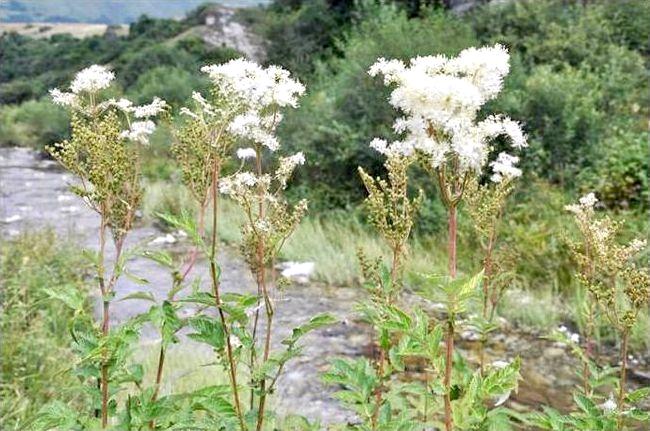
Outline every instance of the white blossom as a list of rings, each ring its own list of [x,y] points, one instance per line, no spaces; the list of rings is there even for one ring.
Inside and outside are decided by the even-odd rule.
[[[153,101],[149,104],[135,107],[133,110],[135,118],[147,118],[152,117],[157,115],[161,112],[168,106],[166,102],[158,97],[154,97]]]
[[[580,198],[579,201],[580,205],[584,207],[588,207],[593,208],[598,201],[598,200],[593,192],[590,193]]]
[[[509,55],[507,49],[499,43],[491,47],[476,48],[472,47],[464,50],[455,58],[450,60],[445,67],[448,73],[457,74],[467,76],[470,80],[479,90],[485,100],[489,100],[495,97],[500,91],[502,87],[503,79],[509,72]]]
[[[93,65],[84,69],[77,73],[70,87],[73,94],[78,94],[82,92],[88,92],[93,93],[106,88],[111,84],[115,77],[114,73],[108,70],[106,67],[98,65]]]
[[[483,105],[498,94],[502,87],[503,79],[509,71],[509,54],[501,44],[490,47],[465,49],[455,59],[442,56],[422,56],[411,59],[407,67],[402,61],[380,58],[369,69],[370,76],[383,75],[385,84],[393,87],[388,101],[405,116],[396,120],[393,126],[396,133],[404,135],[392,144],[382,140],[373,140],[370,145],[384,155],[397,154],[407,155],[417,151],[428,157],[432,166],[436,168],[447,161],[450,155],[458,156],[461,170],[479,172],[487,162],[491,139],[505,135],[511,142],[514,149],[526,148],[526,138],[519,124],[504,116],[491,116],[480,122],[476,121],[477,114]],[[507,173],[512,174],[518,173],[510,164]]]
[[[243,160],[256,158],[256,153],[255,149],[251,148],[241,148],[237,150],[236,154],[239,159]]]
[[[249,172],[239,172],[229,177],[223,178],[220,182],[219,187],[220,193],[228,195],[237,194],[241,193],[242,190],[252,187],[256,185],[260,179],[256,177],[253,173]]]
[[[493,173],[491,180],[497,184],[505,179],[512,179],[521,176],[522,171],[514,165],[518,164],[519,158],[508,154],[504,152],[500,152],[496,160],[490,163]]]
[[[194,119],[199,119],[199,116],[197,115],[186,107],[182,107],[180,110],[180,113],[184,115],[186,115]]]
[[[149,136],[154,132],[155,128],[155,124],[150,120],[143,121],[137,121],[132,123],[130,129],[122,132],[120,136],[122,137],[145,145],[149,143]]]
[[[588,213],[593,212],[594,207],[598,200],[593,192],[590,193],[580,198],[578,204],[574,204],[566,205],[564,209],[575,214],[580,215]]]
[[[77,104],[77,97],[74,93],[64,92],[60,91],[58,88],[54,88],[48,91],[53,99],[53,103],[58,105],[65,106],[73,106]]]
[[[298,97],[305,93],[305,88],[300,82],[292,78],[287,70],[275,65],[264,68],[254,62],[240,58],[218,65],[212,65],[204,66],[201,70],[208,75],[222,96],[231,104],[235,106],[238,113],[230,122],[227,130],[234,135],[239,137],[267,147],[270,151],[277,151],[280,145],[275,133],[278,123],[283,119],[277,109],[285,107],[296,107],[298,103]],[[211,116],[215,111],[197,92],[193,97],[203,108]]]
[[[133,111],[133,104],[130,100],[123,98],[120,99],[111,103],[119,109],[125,112],[129,112]]]
[[[303,152],[299,152],[291,156],[285,157],[281,157],[279,166],[276,172],[276,177],[280,182],[284,186],[285,186],[289,178],[297,166],[305,164],[305,158]]]

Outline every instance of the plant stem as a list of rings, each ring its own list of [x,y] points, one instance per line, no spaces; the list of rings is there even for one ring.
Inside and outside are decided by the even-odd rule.
[[[483,284],[483,295],[482,316],[484,320],[488,319],[488,300],[490,296],[490,284],[492,272],[492,254],[495,242],[496,230],[496,226],[493,225],[490,231],[483,268],[484,269]],[[480,371],[483,375],[485,363],[485,351],[488,339],[486,332],[482,336],[480,343]],[[496,301],[490,300],[492,306],[492,310],[489,314],[489,322],[492,323],[493,311],[496,307]]]
[[[452,279],[456,278],[457,272],[456,244],[457,240],[457,216],[456,205],[449,206],[448,213],[449,220],[448,223],[448,264],[449,274]]]
[[[622,334],[621,348],[620,357],[621,365],[621,369],[619,383],[618,406],[618,411],[617,430],[621,431],[623,424],[623,415],[625,400],[625,390],[627,366],[627,356],[629,332],[629,329],[625,328]]]
[[[451,387],[454,343],[454,316],[449,309],[448,323],[445,340],[445,346],[446,350],[445,357],[445,371],[444,380],[445,392],[444,399],[445,421],[445,427],[446,431],[452,431],[453,427],[453,415],[451,403]],[[449,220],[448,221],[448,258],[449,274],[452,279],[456,278],[457,269],[456,252],[457,230],[457,220],[456,207],[453,203],[448,209]]]
[[[110,304],[107,296],[108,294],[105,283],[105,272],[104,263],[106,243],[106,235],[107,223],[105,214],[106,206],[102,204],[101,218],[99,234],[99,241],[100,243],[98,261],[98,269],[97,267],[99,285],[102,296],[103,311],[102,318],[102,336],[105,340],[109,332],[110,310]],[[108,384],[108,365],[107,352],[104,352],[102,360],[101,369],[100,385],[101,393],[101,419],[102,429],[107,428],[108,420],[108,399],[109,395]]]
[[[247,430],[244,420],[241,408],[238,390],[236,364],[233,356],[228,323],[221,305],[220,292],[220,285],[216,262],[217,244],[218,210],[218,201],[217,190],[219,178],[219,164],[217,160],[213,169],[211,189],[213,205],[212,224],[210,259],[210,269],[213,291],[215,298],[216,306],[223,329],[226,347],[226,352],[232,392],[235,410],[240,424],[240,429],[243,431]]]

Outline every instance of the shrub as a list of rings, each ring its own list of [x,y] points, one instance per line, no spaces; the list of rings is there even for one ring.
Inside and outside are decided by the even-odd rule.
[[[317,198],[316,203],[328,207],[344,207],[359,203],[364,194],[362,185],[354,173],[358,164],[368,167],[369,172],[374,175],[382,170],[380,161],[367,145],[368,136],[387,136],[390,132],[391,109],[385,102],[388,93],[379,87],[367,74],[368,67],[380,56],[395,58],[405,58],[437,52],[452,54],[471,44],[473,37],[470,27],[444,12],[432,12],[421,18],[409,20],[406,14],[393,7],[384,6],[366,10],[367,18],[359,23],[340,44],[339,50],[344,53],[343,58],[333,58],[318,65],[309,93],[303,100],[301,109],[288,115],[286,126],[280,130],[281,136],[294,148],[305,152],[311,168],[298,176],[298,181],[311,189]]]
[[[23,146],[41,150],[46,146],[62,140],[69,136],[69,114],[53,108],[52,103],[46,100],[33,100],[25,102],[19,105],[0,106],[0,146]]]

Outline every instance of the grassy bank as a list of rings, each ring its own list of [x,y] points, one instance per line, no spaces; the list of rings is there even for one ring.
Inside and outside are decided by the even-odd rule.
[[[39,407],[52,398],[71,400],[73,404],[85,396],[79,385],[78,380],[69,373],[63,373],[74,357],[69,347],[71,341],[68,326],[73,313],[60,301],[51,297],[64,294],[71,289],[85,290],[84,271],[86,265],[75,248],[68,244],[60,245],[52,232],[26,234],[10,241],[0,240],[0,331],[2,339],[0,347],[0,430],[28,430],[28,422]]]

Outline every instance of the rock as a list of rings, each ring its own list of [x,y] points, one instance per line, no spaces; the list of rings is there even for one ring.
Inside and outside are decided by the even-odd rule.
[[[468,329],[469,330],[464,330],[460,335],[461,339],[465,340],[466,341],[478,341],[480,338],[480,334],[474,330]]]
[[[549,347],[545,349],[544,348],[543,355],[544,357],[549,359],[562,357],[566,354],[564,349],[557,347]]]
[[[22,218],[22,216],[21,216],[17,214],[10,216],[3,219],[2,222],[6,224],[8,224],[16,222],[21,220]]]
[[[174,236],[170,234],[165,234],[167,235],[157,237],[148,243],[151,245],[172,244],[176,242],[177,241],[175,237]]]
[[[66,213],[75,213],[79,211],[81,209],[77,206],[65,206],[60,208],[60,211]]]
[[[315,262],[294,262],[288,261],[277,266],[281,271],[281,275],[286,278],[301,284],[305,284],[309,282],[310,278],[313,273],[315,269]]]

